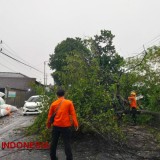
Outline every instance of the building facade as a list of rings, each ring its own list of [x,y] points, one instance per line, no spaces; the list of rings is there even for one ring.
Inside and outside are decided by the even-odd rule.
[[[36,83],[36,78],[31,78],[24,75],[20,73],[6,72],[0,72],[0,92],[6,93],[4,98],[7,104],[10,104],[18,107],[22,107],[24,105],[24,101],[28,99],[31,96],[35,94],[34,90],[31,88],[32,84],[38,83],[37,81]]]

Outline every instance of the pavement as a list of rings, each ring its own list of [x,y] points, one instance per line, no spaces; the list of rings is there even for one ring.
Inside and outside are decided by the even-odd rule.
[[[29,137],[25,137],[25,136],[21,134],[21,130],[19,130],[32,124],[34,120],[36,117],[36,115],[31,115],[23,116],[22,113],[21,109],[15,112],[12,112],[12,114],[11,116],[1,117],[0,120],[0,160],[44,160],[49,159],[49,151],[47,150],[32,150],[14,149],[2,149],[2,142],[29,142],[27,141],[31,138]]]
[[[33,136],[27,137],[24,134],[24,128],[31,125],[34,121],[37,115],[29,115],[23,116],[22,111],[20,108],[18,111],[14,112],[11,113],[11,116],[0,117],[0,160],[48,160],[50,159],[49,154],[49,149],[27,149],[6,149],[8,148],[2,149],[2,142],[33,142],[34,137]],[[63,147],[59,145],[57,148],[57,155],[59,160],[65,160],[65,155]]]

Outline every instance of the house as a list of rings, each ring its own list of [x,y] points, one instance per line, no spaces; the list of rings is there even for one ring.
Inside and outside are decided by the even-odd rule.
[[[31,84],[37,84],[36,78],[31,78],[24,75],[20,73],[8,72],[0,72],[0,92],[6,93],[4,98],[7,104],[9,104],[14,105],[18,107],[22,107],[24,105],[24,101],[28,99],[31,96],[35,94],[35,90],[34,92],[32,88],[31,90]]]

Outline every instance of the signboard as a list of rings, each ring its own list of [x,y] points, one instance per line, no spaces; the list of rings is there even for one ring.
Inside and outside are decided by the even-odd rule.
[[[9,91],[8,93],[8,97],[10,97],[15,98],[16,96],[16,92],[14,91]]]

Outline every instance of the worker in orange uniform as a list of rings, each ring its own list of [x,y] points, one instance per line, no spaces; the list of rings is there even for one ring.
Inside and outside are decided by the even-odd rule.
[[[52,138],[50,148],[50,154],[51,160],[57,160],[56,153],[57,146],[60,135],[62,135],[64,146],[65,148],[66,160],[73,160],[73,158],[71,148],[71,119],[70,119],[72,116],[72,121],[76,131],[78,130],[78,123],[76,114],[74,106],[72,102],[73,101],[68,100],[64,98],[65,92],[65,91],[61,89],[57,91],[57,95],[58,99],[51,104],[48,115],[47,124],[47,128],[49,128],[53,125],[52,136]],[[52,123],[51,125],[50,120],[51,116],[56,112],[56,115],[55,115],[53,124]]]
[[[136,118],[137,108],[136,94],[133,90],[128,98],[130,105],[132,116],[133,121],[136,126],[137,121],[136,120],[137,116]]]

